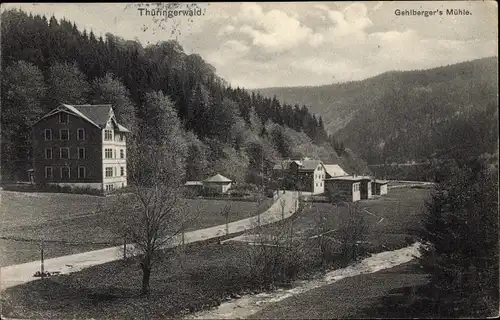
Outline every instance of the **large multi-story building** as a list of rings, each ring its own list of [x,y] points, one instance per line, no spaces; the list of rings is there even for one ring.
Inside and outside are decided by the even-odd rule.
[[[292,177],[293,183],[293,188],[300,191],[310,192],[314,194],[319,194],[324,193],[324,179],[333,176],[343,175],[345,172],[337,165],[324,165],[322,161],[308,158],[297,160],[284,160],[276,164],[273,169],[274,177],[276,179],[282,179],[288,175]]]
[[[106,191],[127,186],[126,145],[126,137],[130,131],[117,122],[111,105],[74,105],[62,104],[42,117],[32,126],[33,132],[33,166],[35,183],[98,189]]]

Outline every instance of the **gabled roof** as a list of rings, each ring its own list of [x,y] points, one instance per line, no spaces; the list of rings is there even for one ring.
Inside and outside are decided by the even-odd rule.
[[[126,132],[130,132],[130,131],[118,123],[116,122],[111,104],[91,105],[71,105],[62,103],[59,106],[48,113],[35,122],[35,124],[44,119],[60,112],[66,112],[82,118],[97,127],[101,129],[105,127],[109,119],[112,118],[116,125],[119,131]]]
[[[273,170],[277,170],[288,169],[290,164],[294,162],[295,163],[300,166],[302,165],[301,161],[299,160],[293,160],[287,159],[289,160],[284,160],[280,161],[274,165]]]
[[[309,160],[302,160],[302,164],[299,169],[300,170],[305,170],[309,171],[310,170],[314,171],[317,167],[318,165],[322,163],[320,160],[311,160],[307,159]]]
[[[231,182],[233,181],[219,174],[217,174],[213,176],[204,180],[204,182]]]
[[[328,174],[333,177],[342,176],[347,176],[348,174],[347,172],[342,169],[339,165],[335,164],[323,164],[323,166]]]
[[[124,132],[130,132],[129,130],[118,123],[117,122],[118,129],[119,131]]]
[[[112,108],[111,104],[94,105],[90,105],[74,105],[72,106],[90,119],[100,127],[102,128],[106,126],[107,121],[112,113]]]

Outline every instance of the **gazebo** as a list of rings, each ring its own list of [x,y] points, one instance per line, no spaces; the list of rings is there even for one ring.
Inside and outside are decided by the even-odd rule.
[[[213,194],[225,194],[231,187],[233,181],[219,174],[217,174],[213,176],[204,180],[203,183],[203,187],[206,193]]]

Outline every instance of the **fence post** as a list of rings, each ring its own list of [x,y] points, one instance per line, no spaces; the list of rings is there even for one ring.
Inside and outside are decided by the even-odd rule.
[[[126,236],[124,236],[123,241],[123,259],[126,259]]]
[[[41,249],[41,278],[43,278],[45,274],[44,269],[44,243],[42,238],[40,245]]]

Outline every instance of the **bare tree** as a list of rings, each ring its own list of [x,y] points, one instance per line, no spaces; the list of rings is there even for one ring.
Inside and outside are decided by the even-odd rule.
[[[194,217],[192,213],[186,212],[181,188],[182,170],[179,170],[182,165],[182,159],[178,159],[178,153],[172,151],[172,146],[153,145],[141,144],[128,159],[128,176],[129,186],[126,191],[118,194],[120,198],[112,209],[116,216],[123,233],[127,235],[127,239],[131,241],[134,254],[139,256],[141,269],[143,274],[141,294],[149,293],[149,285],[153,264],[158,259],[161,250],[176,245],[175,241]]]
[[[341,251],[345,258],[349,260],[357,258],[361,242],[365,239],[369,229],[365,213],[359,205],[350,201],[352,196],[349,190],[350,187],[338,185],[330,188],[329,192],[330,200],[334,209],[334,213],[341,221],[340,225],[332,235],[335,239],[330,236],[327,238],[333,239],[340,247]],[[326,246],[328,245],[322,242],[321,245]]]
[[[316,209],[317,214],[313,214],[315,227],[312,231],[313,235],[309,237],[316,243],[319,250],[321,259],[321,263],[324,265],[331,262],[333,258],[333,255],[336,250],[338,246],[339,241],[334,238],[334,233],[338,230],[332,226],[331,222],[332,220],[328,219],[328,215],[333,215],[333,213],[324,210],[320,210]]]
[[[294,241],[293,232],[293,225],[295,218],[291,220],[264,227],[257,225],[252,230],[252,234],[248,235],[250,241],[248,251],[249,259],[247,260],[250,268],[252,278],[263,288],[272,288],[278,283],[288,283],[296,278],[304,263],[309,252],[301,241]]]
[[[341,224],[338,231],[338,235],[341,247],[341,250],[345,258],[349,260],[358,258],[360,246],[362,242],[366,237],[369,230],[368,223],[366,219],[366,215],[357,203],[346,203],[347,209],[348,209],[342,220]]]

